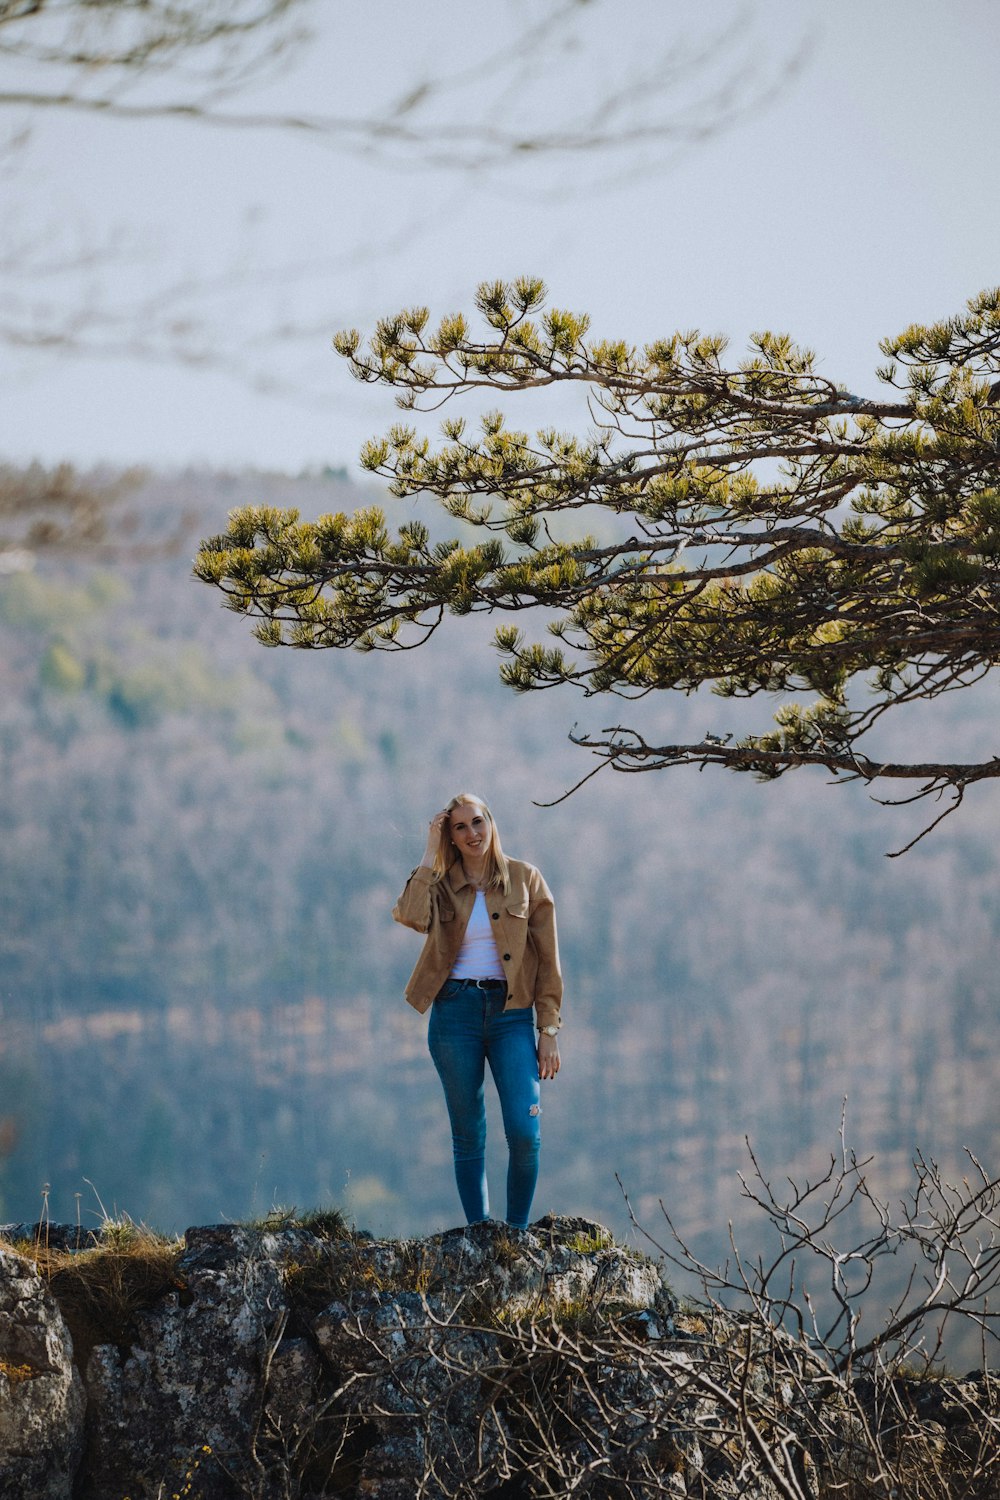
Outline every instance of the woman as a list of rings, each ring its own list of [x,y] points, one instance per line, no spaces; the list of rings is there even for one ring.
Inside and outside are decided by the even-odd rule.
[[[560,1068],[558,1041],[562,990],[553,899],[537,869],[504,855],[494,820],[482,798],[462,792],[430,821],[426,851],[393,911],[395,920],[427,936],[406,991],[407,1001],[422,1013],[430,1009],[429,1047],[444,1089],[452,1130],[455,1175],[463,1209],[470,1224],[490,1217],[485,1164],[486,1119],[484,1093],[485,1062],[489,1063],[500,1099],[508,1148],[507,1223],[526,1229],[538,1172],[540,1136],[540,1079],[554,1079]]]

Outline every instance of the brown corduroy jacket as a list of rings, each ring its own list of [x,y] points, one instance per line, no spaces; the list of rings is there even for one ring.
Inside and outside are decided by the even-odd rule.
[[[508,859],[511,890],[506,896],[496,888],[486,891],[486,901],[508,987],[505,1009],[535,1007],[537,1026],[561,1025],[560,1014],[563,987],[560,969],[553,898],[540,872],[526,862]],[[426,1012],[451,972],[463,940],[475,897],[475,888],[467,879],[460,859],[440,878],[424,866],[413,871],[392,913],[395,921],[426,935],[423,950],[406,987],[407,1002],[420,1012]]]

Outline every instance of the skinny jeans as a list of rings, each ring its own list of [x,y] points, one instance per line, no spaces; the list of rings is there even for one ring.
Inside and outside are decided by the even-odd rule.
[[[532,1007],[504,1011],[506,987],[501,983],[480,989],[475,981],[448,980],[432,1004],[428,1035],[430,1052],[444,1089],[451,1127],[455,1176],[462,1207],[470,1224],[490,1217],[485,1163],[486,1121],[484,1082],[487,1061],[498,1092],[509,1153],[507,1180],[507,1222],[517,1228],[527,1228],[538,1172],[540,1141],[540,1089]]]

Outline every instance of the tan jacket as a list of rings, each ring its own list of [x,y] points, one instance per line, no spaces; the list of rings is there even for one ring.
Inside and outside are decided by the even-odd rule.
[[[487,908],[495,925],[495,938],[509,988],[505,1009],[535,1007],[537,1026],[560,1025],[562,982],[558,953],[554,901],[540,872],[529,864],[509,858],[511,890],[507,897],[495,889],[486,892]],[[396,921],[426,935],[424,947],[406,987],[406,999],[417,1011],[426,1012],[451,972],[462,943],[476,893],[458,859],[441,878],[424,866],[413,871],[392,913]]]

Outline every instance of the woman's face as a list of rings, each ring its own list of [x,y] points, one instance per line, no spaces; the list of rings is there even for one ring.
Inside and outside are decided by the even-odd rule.
[[[449,823],[451,840],[463,859],[475,863],[486,856],[492,841],[492,825],[482,808],[475,804],[462,802],[450,811]]]

